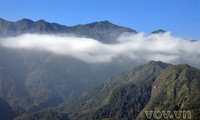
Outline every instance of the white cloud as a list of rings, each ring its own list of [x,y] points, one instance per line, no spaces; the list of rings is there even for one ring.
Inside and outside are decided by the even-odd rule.
[[[92,62],[108,62],[112,60],[112,58],[123,56],[135,60],[143,61],[156,60],[173,63],[188,62],[199,64],[200,62],[200,50],[198,50],[200,47],[200,42],[193,42],[178,37],[174,37],[169,34],[171,33],[158,34],[154,34],[147,36],[142,33],[137,34],[122,34],[117,40],[118,42],[114,44],[104,44],[94,39],[88,38],[84,38],[72,36],[64,35],[49,35],[29,34],[25,34],[20,36],[14,37],[5,38],[1,41],[3,46],[15,49],[43,50],[52,52],[52,53],[71,56],[79,59],[83,61],[91,63]]]

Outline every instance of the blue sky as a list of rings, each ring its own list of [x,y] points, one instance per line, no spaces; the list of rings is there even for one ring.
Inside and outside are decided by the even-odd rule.
[[[31,19],[35,21],[41,19],[43,19],[49,22],[54,22],[65,25],[70,26],[78,24],[84,24],[92,22],[97,21],[107,20],[115,24],[116,24],[134,29],[140,32],[144,32],[149,33],[153,31],[158,29],[162,29],[167,30],[173,33],[173,35],[185,37],[185,38],[198,39],[200,40],[200,0],[0,0],[0,17],[11,21],[15,21],[23,18],[27,18]]]

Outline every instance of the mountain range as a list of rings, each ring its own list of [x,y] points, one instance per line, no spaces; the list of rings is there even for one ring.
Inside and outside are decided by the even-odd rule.
[[[121,61],[116,60],[111,63],[91,64],[86,63],[72,57],[53,54],[48,52],[40,52],[28,50],[16,50],[0,46],[0,52],[1,84],[2,88],[0,96],[6,100],[11,105],[26,111],[28,110],[33,111],[51,106],[54,106],[59,104],[66,100],[79,96],[91,87],[100,83],[104,80],[135,65],[129,64],[127,63],[130,61],[126,61],[127,64],[121,64]],[[135,33],[135,31],[128,28],[121,27],[113,24],[107,21],[97,22],[85,25],[79,25],[71,27],[66,26],[53,23],[49,23],[42,20],[35,22],[31,20],[27,19],[23,19],[16,22],[10,22],[0,18],[0,35],[2,38],[11,36],[15,36],[20,35],[25,33],[50,34],[74,34],[80,36],[85,36],[89,37],[94,38],[100,41],[109,43],[113,40],[114,34],[118,34],[121,32],[131,32]],[[53,103],[49,101],[54,101]]]
[[[200,89],[200,70],[186,64],[174,65],[157,61],[151,61],[144,65],[138,66],[141,61],[133,61],[130,59],[114,59],[110,62],[102,63],[88,63],[70,56],[65,56],[56,54],[46,51],[39,51],[19,49],[12,49],[0,45],[0,111],[4,114],[0,114],[0,119],[6,120],[10,120],[14,119],[19,120],[91,120],[136,120],[143,120],[147,119],[144,114],[145,111],[156,110],[171,110],[169,111],[186,110],[191,111],[193,120],[198,120],[200,112],[200,97],[198,93]],[[66,34],[95,39],[104,44],[115,44],[117,38],[123,33],[137,34],[136,30],[116,25],[108,21],[95,22],[83,25],[70,26],[60,25],[56,23],[51,23],[41,20],[35,22],[28,19],[24,19],[14,22],[8,21],[0,18],[0,38],[5,38],[17,36],[28,33],[41,34]],[[151,33],[154,34],[161,34],[166,31],[159,29]]]
[[[164,111],[182,111],[186,110],[191,112],[191,118],[187,119],[199,120],[200,106],[199,102],[200,100],[200,96],[198,93],[200,89],[200,70],[189,66],[185,64],[179,65],[173,65],[160,62],[151,61],[147,64],[137,67],[129,71],[120,74],[106,81],[101,85],[87,92],[77,99],[64,103],[55,108],[51,108],[36,112],[22,115],[16,119],[21,120],[33,119],[42,120],[50,119],[55,120],[61,120],[65,119],[74,120],[119,120],[148,120],[143,111],[157,110]],[[179,118],[186,119],[181,117]]]
[[[133,33],[137,33],[136,31],[129,28],[127,28],[113,24],[108,21],[93,22],[93,23],[82,25],[78,25],[70,27],[71,26],[60,25],[56,23],[50,23],[43,20],[40,20],[35,22],[31,20],[27,19],[24,19],[14,22],[7,21],[1,18],[0,19],[0,36],[5,36],[3,37],[10,36],[14,36],[27,33],[52,34],[73,34],[78,36],[82,36],[92,38],[100,41],[104,43],[111,43],[115,42],[114,40],[122,33],[128,32]]]

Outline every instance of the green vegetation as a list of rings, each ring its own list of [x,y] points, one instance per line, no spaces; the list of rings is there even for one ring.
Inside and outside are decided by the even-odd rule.
[[[200,111],[199,100],[200,102],[200,96],[198,93],[200,90],[200,71],[187,65],[174,65],[176,66],[171,66],[162,72],[160,74],[153,85],[156,86],[152,91],[152,95],[150,100],[145,107],[140,113],[139,117],[145,120],[144,111],[154,110],[167,111],[182,111],[186,110],[192,112],[192,119],[196,120]]]
[[[200,70],[194,68],[187,65],[171,65],[160,62],[150,62],[150,63],[136,68],[130,71],[120,74],[115,77],[108,80],[103,84],[89,91],[79,98],[74,100],[70,102],[66,102],[60,106],[46,110],[29,114],[19,117],[19,119],[30,118],[34,118],[39,115],[43,116],[45,113],[45,119],[50,116],[53,118],[50,119],[58,119],[58,116],[51,116],[54,113],[62,113],[62,117],[63,116],[67,115],[68,118],[72,120],[86,120],[84,119],[93,120],[133,120],[137,119],[142,120],[148,119],[144,115],[144,111],[154,110],[175,111],[183,110],[187,110],[192,112],[192,119],[197,120],[200,112],[199,106],[200,96],[198,93],[200,89]],[[40,119],[43,117],[38,117],[36,118]]]
[[[61,56],[46,52],[38,52],[8,49],[0,46],[0,119],[33,120],[124,120],[147,119],[144,115],[144,111],[155,110],[175,111],[182,110],[192,111],[192,120],[197,120],[200,113],[200,70],[186,65],[170,65],[165,63],[152,61],[147,64],[140,66],[126,72],[119,73],[133,67],[134,65],[120,63],[116,59],[111,63],[89,64],[68,56]],[[50,34],[63,33],[73,33],[79,36],[84,36],[96,39],[104,43],[113,43],[115,38],[118,37],[119,33],[128,32],[136,33],[136,31],[115,25],[107,21],[97,22],[85,25],[80,25],[69,27],[54,23],[50,23],[40,20],[36,22],[26,19],[15,22],[11,22],[0,19],[0,37],[14,36],[26,33],[46,33]],[[154,33],[161,33],[165,31],[159,30]],[[90,89],[98,84],[100,85],[92,89]],[[118,73],[115,77],[111,77]]]
[[[68,56],[56,55],[48,52],[40,51],[35,51],[19,49],[13,49],[0,46],[0,98],[4,99],[13,109],[17,116],[21,115],[24,113],[30,113],[45,109],[46,108],[53,107],[57,106],[65,101],[71,100],[76,98],[80,96],[85,92],[95,86],[101,83],[105,80],[113,76],[134,66],[126,63],[126,65],[120,61],[114,60],[110,63],[89,64],[72,57]],[[59,33],[72,34],[79,36],[83,36],[96,39],[102,42],[109,43],[113,42],[114,38],[118,36],[122,32],[136,32],[128,28],[123,27],[115,25],[106,21],[96,22],[89,24],[70,27],[53,23],[49,23],[43,20],[40,20],[36,22],[28,19],[23,19],[16,22],[11,22],[0,18],[0,38],[20,35],[26,33],[36,33],[55,34]]]

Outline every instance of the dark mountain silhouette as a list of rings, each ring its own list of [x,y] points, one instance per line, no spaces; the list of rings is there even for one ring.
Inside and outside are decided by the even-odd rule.
[[[160,29],[153,31],[152,34],[161,34],[167,32],[167,31]]]
[[[129,28],[127,28],[113,24],[108,21],[105,21],[95,22],[83,25],[70,26],[60,25],[56,23],[50,23],[43,20],[40,20],[35,22],[31,20],[27,19],[24,19],[14,22],[7,21],[1,18],[0,21],[0,36],[6,37],[7,36],[14,36],[26,33],[37,33],[42,34],[40,33],[53,34],[73,34],[78,36],[82,36],[92,38],[104,43],[111,43],[115,42],[114,40],[122,33],[128,32],[133,33],[137,33],[136,31]]]
[[[12,108],[7,102],[0,98],[0,119],[3,120],[10,120],[14,119],[16,115],[15,114],[15,113]]]

